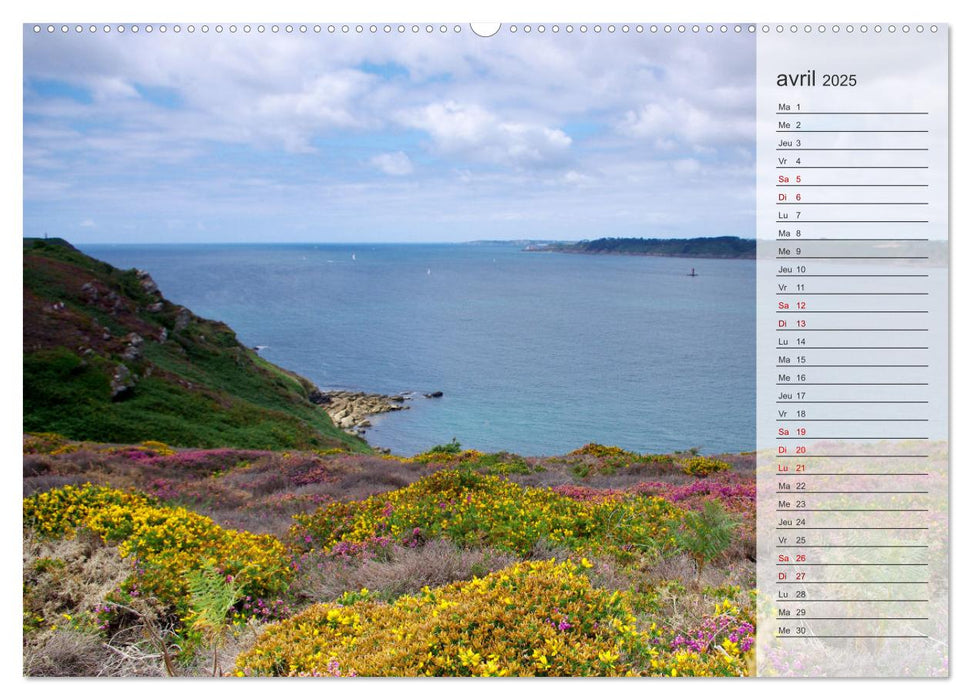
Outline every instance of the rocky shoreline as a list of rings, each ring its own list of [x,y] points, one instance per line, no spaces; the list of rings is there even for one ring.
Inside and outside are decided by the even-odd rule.
[[[371,424],[369,417],[378,414],[410,409],[406,402],[412,398],[413,394],[388,395],[372,393],[339,390],[331,391],[318,390],[312,391],[309,397],[311,402],[321,407],[329,416],[337,427],[355,435],[362,435]],[[442,396],[441,390],[423,395],[428,398],[438,398]]]

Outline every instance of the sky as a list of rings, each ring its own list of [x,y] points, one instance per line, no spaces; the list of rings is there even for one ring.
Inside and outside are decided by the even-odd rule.
[[[57,235],[77,243],[436,241],[492,239],[587,239],[605,236],[683,237],[725,235],[755,236],[755,48],[749,34],[685,35],[643,32],[574,31],[510,32],[508,24],[493,38],[476,37],[465,24],[460,31],[399,31],[330,32],[253,32],[174,31],[36,33],[24,27],[23,139],[24,236]]]

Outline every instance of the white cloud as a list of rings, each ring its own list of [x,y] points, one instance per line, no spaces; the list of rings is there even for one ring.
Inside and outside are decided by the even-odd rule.
[[[540,165],[563,162],[573,140],[561,130],[540,125],[504,120],[479,105],[447,101],[429,104],[421,108],[402,113],[398,117],[404,125],[423,130],[429,134],[437,151],[447,154],[457,154],[488,163],[517,166]]]
[[[698,105],[685,98],[676,99],[652,102],[626,112],[617,126],[618,130],[625,135],[637,138],[648,138],[666,146],[672,139],[695,146],[728,143],[754,139],[754,120],[747,111],[733,113],[715,106],[709,108]]]
[[[411,174],[414,170],[412,163],[408,156],[404,152],[399,151],[391,153],[382,153],[370,159],[371,164],[385,174],[395,176],[402,176]]]
[[[96,228],[95,222],[91,219],[83,219],[78,225],[83,228]]]
[[[287,91],[275,92],[259,96],[252,105],[240,104],[232,121],[246,132],[271,135],[280,140],[289,152],[314,152],[308,141],[313,134],[336,128],[359,129],[375,125],[375,120],[366,116],[357,108],[356,101],[366,94],[372,80],[370,76],[355,70],[342,70],[327,74]]]
[[[24,34],[24,230],[76,230],[78,235],[107,240],[129,222],[138,222],[139,236],[216,240],[294,235],[325,240],[358,236],[375,240],[523,236],[526,230],[513,216],[484,225],[485,211],[528,216],[530,235],[589,237],[590,232],[650,235],[654,225],[672,226],[670,233],[741,232],[752,212],[723,216],[725,202],[744,202],[754,178],[754,46],[751,37],[499,34],[488,40],[462,35],[331,36],[222,34],[37,36]],[[98,213],[97,228],[77,227],[92,211]],[[695,178],[701,192],[685,193],[684,178]],[[610,232],[596,225],[610,217]],[[175,215],[185,226],[171,226]]]
[[[138,93],[134,86],[125,80],[117,76],[99,76],[90,81],[89,85],[95,99],[102,100],[133,98],[138,97]]]
[[[692,175],[700,172],[702,168],[701,164],[698,160],[691,158],[686,158],[684,159],[679,159],[673,162],[672,165],[673,170],[678,174],[683,175]]]
[[[562,182],[567,184],[579,186],[591,184],[594,182],[594,178],[588,175],[579,172],[575,170],[569,170],[562,175]]]

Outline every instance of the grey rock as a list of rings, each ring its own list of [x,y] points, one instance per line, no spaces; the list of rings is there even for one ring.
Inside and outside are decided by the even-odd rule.
[[[387,412],[397,411],[410,408],[402,403],[408,399],[401,395],[392,396],[340,390],[327,392],[316,389],[310,393],[310,400],[321,407],[338,427],[355,434],[363,434],[364,428],[371,427],[369,416]]]
[[[136,333],[133,332],[128,334],[125,338],[128,344],[122,354],[123,359],[130,361],[135,361],[141,357],[141,347],[144,343],[144,339]]]
[[[332,398],[328,395],[315,388],[310,391],[308,395],[308,399],[311,403],[322,406],[327,405],[332,403]]]
[[[186,328],[187,328],[191,320],[191,312],[184,307],[179,307],[176,317],[173,330],[176,332],[180,332]]]
[[[87,299],[89,303],[97,301],[100,297],[100,293],[96,286],[92,283],[88,282],[81,287],[81,291]]]
[[[148,272],[143,270],[137,270],[136,274],[140,281],[142,288],[146,293],[154,295],[160,293],[157,285]]]
[[[131,392],[135,385],[136,381],[135,375],[123,363],[116,366],[110,383],[111,393],[111,399],[115,400],[123,398]]]

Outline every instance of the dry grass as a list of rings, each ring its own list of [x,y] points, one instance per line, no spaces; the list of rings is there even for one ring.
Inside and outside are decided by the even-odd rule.
[[[74,539],[47,540],[28,535],[23,539],[23,567],[25,608],[53,625],[66,614],[75,617],[81,614],[90,613],[101,603],[107,594],[118,587],[131,572],[130,564],[119,556],[115,548],[104,544],[99,538],[82,532]]]
[[[163,645],[172,660],[179,650],[174,645],[175,635],[158,607],[150,600],[139,600],[122,619],[121,628],[108,635],[97,627],[94,611],[102,604],[106,595],[117,588],[131,572],[129,562],[120,558],[115,548],[82,531],[75,539],[48,540],[27,536],[23,542],[24,601],[25,629],[23,644],[23,672],[28,676],[110,677],[153,677],[169,675],[211,676],[211,656],[202,653],[190,664],[168,668],[162,651]],[[227,640],[220,650],[220,663],[223,668],[231,668],[236,655],[252,642],[227,633]]]
[[[459,580],[467,580],[505,567],[519,560],[513,555],[491,549],[464,550],[445,540],[435,540],[415,549],[396,545],[389,548],[383,557],[370,559],[360,558],[325,557],[305,562],[294,587],[308,602],[316,602],[334,600],[346,591],[356,591],[366,588],[380,598],[390,600],[406,594],[418,593],[424,586],[437,587]]]
[[[157,656],[145,652],[135,645],[112,647],[105,643],[100,635],[71,629],[59,629],[38,634],[24,641],[23,671],[25,676],[46,677],[155,677],[165,675],[163,667]]]
[[[678,630],[690,630],[698,627],[706,616],[711,615],[714,605],[723,601],[726,596],[722,593],[714,594],[713,591],[724,591],[736,586],[738,593],[727,596],[741,608],[749,608],[748,591],[755,578],[755,565],[750,562],[732,562],[726,565],[712,565],[704,567],[699,577],[697,566],[691,557],[685,553],[662,558],[642,571],[640,575],[633,578],[639,588],[653,591],[656,595],[656,610],[652,611],[651,618],[662,621],[665,626]]]
[[[123,490],[133,489],[146,492],[213,518],[221,526],[264,534],[282,535],[290,527],[293,514],[311,511],[324,503],[336,500],[358,500],[405,486],[434,471],[434,466],[417,463],[404,463],[371,455],[320,455],[309,453],[250,452],[236,467],[202,473],[195,467],[182,467],[170,462],[154,463],[84,448],[76,452],[59,455],[25,455],[23,462],[23,496],[70,484],[93,483]]]
[[[48,473],[52,466],[52,460],[48,457],[44,455],[27,454],[23,456],[23,478],[36,477]]]
[[[23,542],[23,569],[25,625],[23,660],[25,675],[92,677],[117,676],[156,676],[164,674],[161,656],[145,636],[144,624],[152,624],[153,613],[147,604],[142,614],[134,617],[139,621],[108,640],[96,626],[95,611],[106,595],[117,588],[131,572],[129,563],[119,557],[115,548],[104,544],[98,538],[82,533],[75,539],[48,540],[27,536]]]

